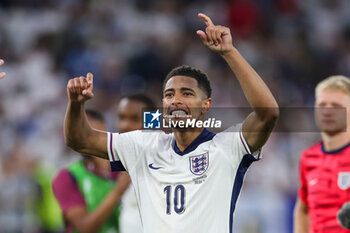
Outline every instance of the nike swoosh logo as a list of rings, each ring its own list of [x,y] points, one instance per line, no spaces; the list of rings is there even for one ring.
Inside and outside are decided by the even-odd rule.
[[[150,165],[149,163],[149,168],[156,170],[157,170],[163,167],[154,167],[152,162]]]
[[[313,179],[309,181],[309,185],[311,186],[315,185],[318,181],[318,179]]]

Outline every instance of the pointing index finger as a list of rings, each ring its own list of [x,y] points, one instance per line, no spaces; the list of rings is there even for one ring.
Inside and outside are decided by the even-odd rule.
[[[198,16],[204,21],[207,26],[214,26],[214,25],[211,19],[206,15],[202,13],[199,13]]]

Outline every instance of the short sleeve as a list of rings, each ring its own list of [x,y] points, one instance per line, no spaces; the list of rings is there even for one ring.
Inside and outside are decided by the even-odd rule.
[[[225,143],[225,147],[227,147],[227,151],[231,152],[229,156],[231,157],[234,156],[235,160],[238,156],[240,162],[244,155],[252,155],[253,159],[256,160],[260,160],[261,158],[261,148],[253,152],[250,149],[243,135],[242,130],[242,124],[238,124],[230,127],[223,132],[223,140],[227,142]]]
[[[244,137],[242,131],[242,127],[240,124],[238,131],[239,136],[239,140],[236,140],[241,142],[237,144],[244,146],[243,147],[242,150],[247,154],[249,154],[253,156],[256,160],[260,160],[261,158],[261,148],[260,148],[257,150],[252,152],[249,147],[249,146]],[[244,147],[244,151],[243,149]]]
[[[299,178],[300,184],[298,192],[298,197],[302,200],[305,205],[307,205],[307,184],[305,175],[304,160],[304,154],[302,154],[301,157],[299,167]]]
[[[52,185],[54,194],[60,206],[63,213],[67,212],[70,208],[77,206],[86,206],[86,204],[84,198],[80,192],[77,183],[68,170],[64,169],[59,172],[54,179]]]
[[[143,136],[141,131],[137,130],[138,131],[133,131],[125,133],[108,133],[107,136],[108,138],[107,143],[109,159],[111,164],[112,171],[116,171],[120,170],[121,166],[125,168],[126,171],[130,172],[136,164],[140,150],[140,148],[143,142]]]

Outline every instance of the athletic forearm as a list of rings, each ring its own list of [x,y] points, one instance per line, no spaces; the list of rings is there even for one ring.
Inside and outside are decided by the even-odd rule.
[[[226,61],[236,76],[242,88],[247,99],[254,110],[259,120],[265,121],[267,117],[269,122],[270,119],[275,120],[278,115],[278,107],[277,103],[269,89],[264,82],[254,70],[240,54],[234,46],[233,47],[231,33],[229,28],[219,25],[214,25],[211,19],[204,14],[201,13],[197,15],[204,21],[207,26],[205,32],[201,30],[197,30],[197,33],[205,45],[211,50],[220,54]]]
[[[115,209],[118,202],[120,200],[121,194],[114,192],[112,192],[108,194],[108,195],[96,210],[89,214],[81,220],[76,228],[79,232],[84,233],[93,233],[99,231],[102,226]]]
[[[271,132],[274,127],[279,115],[279,112],[277,103],[269,89],[264,82],[254,70],[240,54],[234,46],[233,46],[231,33],[229,28],[219,25],[214,25],[211,19],[204,14],[200,13],[198,16],[204,21],[207,26],[205,32],[201,30],[197,30],[197,33],[205,45],[211,50],[220,54],[226,61],[236,76],[248,101],[252,107],[254,111],[244,122],[242,127],[243,135],[251,150],[254,151],[262,147],[269,137]]]
[[[294,233],[308,233],[309,231],[310,224],[309,221],[309,216],[307,211],[307,207],[299,201],[298,200],[294,211]]]
[[[84,148],[88,141],[89,134],[91,134],[91,129],[87,121],[85,114],[85,110],[84,103],[79,102],[75,102],[69,101],[66,112],[64,123],[64,135],[66,144],[73,149],[78,151]]]
[[[308,216],[307,216],[303,214],[302,215],[298,215],[295,217],[294,228],[294,233],[308,233],[309,231],[309,227]]]
[[[93,212],[89,214],[80,221],[77,229],[80,232],[84,233],[97,232],[102,226],[115,209],[117,204],[128,187],[130,183],[130,176],[126,173],[122,173],[118,179],[116,187],[110,192],[99,206]]]
[[[81,153],[97,156],[108,160],[107,143],[107,133],[103,131],[92,129],[87,121],[84,104],[86,101],[94,97],[93,91],[93,75],[89,72],[86,78],[82,76],[69,80],[67,86],[68,103],[64,123],[64,135],[66,144],[73,149]]]
[[[262,119],[276,115],[278,115],[278,106],[276,101],[268,87],[260,77],[255,71],[241,55],[236,48],[232,48],[230,51],[222,55],[236,76],[239,82],[248,101],[254,110],[258,117]]]

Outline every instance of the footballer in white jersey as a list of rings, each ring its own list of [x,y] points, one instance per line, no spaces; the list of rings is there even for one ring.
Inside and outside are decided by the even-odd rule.
[[[216,134],[204,129],[202,133],[182,152],[177,148],[174,136],[160,131],[151,132],[147,131],[135,131],[121,134],[115,133],[108,133],[108,152],[112,167],[116,167],[120,160],[132,179],[140,209],[144,233],[213,233],[217,232],[224,233],[232,232],[232,224],[235,207],[242,186],[245,173],[251,163],[259,159],[259,152],[252,155],[241,133],[238,127]]]
[[[85,114],[85,102],[93,97],[93,76],[90,72],[86,78],[82,76],[69,80],[67,90],[69,100],[66,113],[64,131],[66,144],[78,152],[109,159],[114,169],[122,164],[130,175],[136,192],[144,233],[232,233],[232,224],[235,207],[243,182],[244,175],[247,169],[252,162],[259,159],[259,151],[269,137],[279,116],[278,105],[268,87],[260,77],[241,55],[233,45],[230,29],[219,25],[214,25],[209,17],[203,14],[197,14],[207,25],[205,32],[198,29],[197,34],[208,48],[220,54],[234,73],[253,111],[242,124],[217,134],[212,133],[201,127],[191,127],[179,128],[173,125],[171,134],[159,131],[146,132],[142,131],[135,131],[121,134],[99,131],[89,127]],[[179,66],[170,71],[163,83],[163,116],[172,116],[176,124],[185,115],[190,117],[186,119],[204,121],[204,115],[210,110],[212,104],[210,83],[207,76],[201,71],[189,66]]]

